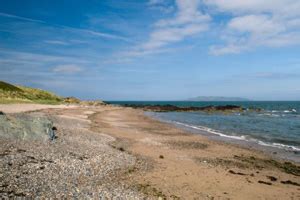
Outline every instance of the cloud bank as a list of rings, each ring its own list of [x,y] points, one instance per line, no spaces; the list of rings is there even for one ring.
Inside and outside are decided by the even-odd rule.
[[[149,39],[143,43],[136,46],[130,51],[124,54],[127,56],[137,56],[154,53],[163,52],[162,48],[165,48],[172,44],[180,42],[189,37],[194,36],[198,34],[207,30],[209,26],[210,16],[203,13],[199,10],[200,2],[199,0],[175,0],[176,10],[172,17],[166,19],[162,19],[158,21],[153,25],[153,29],[149,36]],[[152,0],[148,3],[150,6],[161,5],[166,1],[160,0]]]
[[[224,13],[232,16],[223,29],[222,28],[223,34],[220,33],[220,38],[224,41],[224,45],[214,46],[210,47],[210,52],[214,55],[218,55],[234,53],[238,53],[254,49],[258,47],[281,47],[300,44],[300,1],[296,0],[242,0],[244,1],[236,0],[204,0],[204,3],[212,10],[218,13]]]
[[[176,9],[172,17],[160,20],[154,23],[153,29],[149,34],[149,39],[143,43],[135,47],[130,51],[125,53],[125,56],[138,56],[162,52],[162,49],[191,37],[199,36],[205,32],[213,32],[218,31],[216,40],[221,41],[209,47],[209,53],[213,55],[235,54],[261,47],[282,47],[296,45],[300,45],[300,1],[298,0],[200,0],[176,0],[175,5]],[[151,7],[160,6],[170,7],[167,0],[151,0],[147,3]],[[214,19],[219,15],[224,15],[228,17],[227,21],[220,23]],[[212,30],[213,26],[218,30]]]

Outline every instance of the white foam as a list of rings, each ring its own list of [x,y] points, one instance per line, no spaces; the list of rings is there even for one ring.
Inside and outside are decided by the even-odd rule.
[[[268,143],[258,140],[251,138],[247,139],[247,137],[242,135],[243,136],[237,136],[227,135],[210,128],[202,126],[199,126],[191,125],[175,121],[170,121],[176,124],[181,125],[186,127],[191,128],[198,130],[205,131],[219,136],[228,138],[232,139],[248,141],[254,142],[261,145],[266,146],[278,148],[286,150],[300,151],[300,148],[294,146],[281,144],[279,143]]]
[[[265,116],[276,117],[280,117],[280,115],[276,114],[268,113],[264,113],[262,114],[257,114],[260,116]]]
[[[295,109],[289,109],[291,110],[286,110],[280,111],[276,110],[268,111],[266,112],[275,113],[297,113],[297,110]]]
[[[202,126],[198,126],[190,125],[179,122],[174,121],[172,122],[186,127],[187,127],[199,130],[208,132],[213,134],[218,135],[222,137],[230,138],[240,140],[246,140],[246,137],[244,136],[237,136],[227,135],[210,128]]]
[[[300,151],[300,148],[298,148],[294,146],[281,144],[279,143],[268,143],[260,141],[258,141],[258,144],[265,146],[275,147],[278,148],[287,150]]]

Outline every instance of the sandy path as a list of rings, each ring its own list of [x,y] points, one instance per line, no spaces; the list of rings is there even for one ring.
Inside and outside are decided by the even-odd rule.
[[[0,111],[4,112],[5,113],[14,113],[23,112],[39,110],[53,108],[74,108],[78,106],[70,105],[52,105],[34,104],[0,104]]]

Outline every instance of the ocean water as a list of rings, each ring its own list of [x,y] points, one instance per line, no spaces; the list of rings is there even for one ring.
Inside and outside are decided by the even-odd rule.
[[[239,141],[248,141],[259,145],[272,147],[288,151],[293,152],[294,156],[300,156],[300,102],[282,101],[278,102],[274,101],[258,101],[236,102],[199,102],[177,101],[150,101],[152,102],[142,101],[138,102],[132,101],[121,101],[117,102],[109,102],[115,104],[135,104],[154,105],[159,104],[161,105],[170,104],[183,107],[188,106],[197,106],[199,107],[211,105],[238,105],[247,109],[242,112],[238,112],[230,114],[197,112],[169,112],[155,113],[149,112],[148,114],[163,121],[169,122],[184,127],[188,128],[200,133],[203,132],[216,136]],[[259,108],[263,110],[257,112],[250,108]]]

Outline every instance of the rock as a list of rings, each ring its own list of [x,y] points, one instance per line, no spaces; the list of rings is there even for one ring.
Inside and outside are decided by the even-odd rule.
[[[26,152],[26,150],[22,149],[17,149],[17,152],[20,153]]]
[[[41,170],[45,169],[45,166],[40,166],[39,169],[41,169]]]
[[[227,171],[232,174],[239,175],[247,175],[245,174],[240,172],[236,172],[232,170]]]
[[[202,107],[196,107],[192,106],[188,107],[180,107],[168,104],[166,105],[148,105],[130,104],[125,104],[122,106],[136,108],[140,108],[147,111],[160,112],[175,112],[173,111],[180,112],[196,111],[213,112],[215,111],[220,112],[234,112],[246,110],[243,107],[234,105],[216,106],[211,106],[213,105]]]
[[[79,104],[80,102],[81,101],[77,98],[73,97],[67,97],[63,99],[64,104],[65,103],[72,104]]]
[[[259,180],[258,183],[268,185],[272,185],[272,183]]]
[[[80,105],[85,106],[96,106],[105,105],[105,103],[104,102],[99,100],[94,100],[96,101],[82,101],[81,100]]]
[[[126,150],[122,147],[120,147],[117,149],[123,152]]]
[[[300,184],[296,182],[290,181],[292,180],[289,180],[285,181],[281,181],[282,184],[288,184],[298,186],[300,186]]]
[[[277,178],[273,176],[268,176],[266,177],[272,181],[277,181]]]
[[[49,139],[49,132],[53,126],[52,122],[48,118],[43,115],[33,114],[29,113],[31,114],[19,113],[21,114],[0,115],[0,137],[16,139],[29,140],[43,140],[45,141]]]

